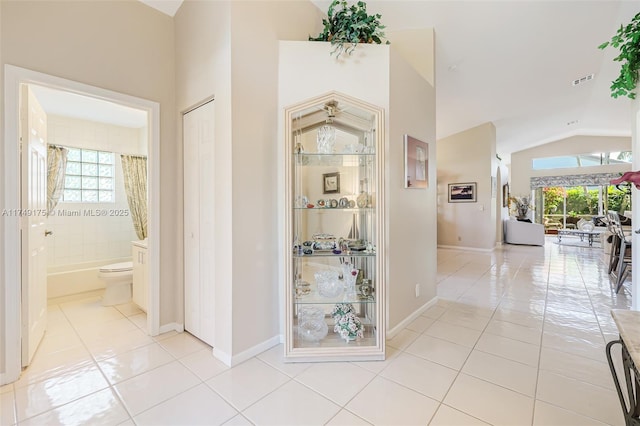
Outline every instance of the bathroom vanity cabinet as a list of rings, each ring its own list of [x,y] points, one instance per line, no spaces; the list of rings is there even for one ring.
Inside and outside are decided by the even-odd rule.
[[[384,253],[385,244],[384,195],[384,116],[383,109],[335,92],[297,104],[285,110],[285,183],[285,304],[285,359],[290,362],[353,360],[382,360],[385,356],[385,276]]]
[[[143,311],[147,312],[148,290],[148,269],[147,246],[147,241],[133,241],[132,244],[133,281],[132,286],[132,298],[134,303],[140,307]]]

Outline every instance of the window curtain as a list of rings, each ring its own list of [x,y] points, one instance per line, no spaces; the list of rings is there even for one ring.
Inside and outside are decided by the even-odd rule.
[[[64,189],[65,176],[68,148],[52,145],[48,145],[47,154],[47,210],[48,214],[51,214],[59,201]]]
[[[605,186],[610,185],[610,181],[620,177],[622,173],[598,173],[594,174],[569,175],[559,176],[550,176],[532,177],[530,180],[530,186],[532,190],[537,188],[552,187],[594,186]]]
[[[125,190],[135,231],[139,240],[144,240],[147,236],[147,158],[143,156],[127,155],[122,154],[121,158],[124,180]]]

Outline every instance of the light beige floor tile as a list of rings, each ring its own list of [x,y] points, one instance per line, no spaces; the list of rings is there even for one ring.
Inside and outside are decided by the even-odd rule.
[[[429,424],[429,426],[490,426],[489,424],[450,407],[444,404],[441,404],[433,419]]]
[[[291,377],[294,377],[313,365],[313,363],[308,363],[296,362],[288,363],[284,362],[284,349],[282,344],[279,344],[264,352],[263,352],[256,357]]]
[[[480,331],[452,324],[437,319],[424,333],[426,335],[444,340],[464,346],[473,347],[476,343],[482,332]]]
[[[52,353],[40,355],[37,351],[31,364],[22,373],[19,380],[14,383],[16,388],[23,387],[36,382],[69,374],[81,368],[86,368],[94,366],[95,364],[89,352],[82,346],[75,346],[70,348]]]
[[[378,374],[382,371],[398,356],[403,352],[391,346],[386,346],[385,360],[377,361],[372,361],[352,362],[353,364],[363,368],[372,372]]]
[[[184,391],[197,385],[201,381],[185,367],[177,361],[174,361],[157,368],[119,383],[114,386],[130,414],[135,416],[152,407],[175,396]]]
[[[18,421],[22,421],[58,407],[108,387],[108,384],[96,365],[92,365],[73,370],[24,387],[16,388],[15,392]]]
[[[98,361],[98,365],[108,381],[112,384],[118,383],[173,361],[173,357],[156,343],[153,343],[113,357]]]
[[[443,314],[446,312],[447,308],[439,305],[436,305],[431,307],[424,312],[423,311],[422,316],[433,319],[437,319]]]
[[[220,425],[236,416],[238,412],[213,391],[204,384],[200,384],[163,402],[149,409],[134,417],[136,425],[147,425],[151,426],[162,425]]]
[[[136,426],[133,420],[130,419],[118,424],[118,426]]]
[[[544,370],[540,370],[539,375],[537,393],[536,398],[554,405],[612,425],[623,424],[622,414],[617,394],[613,391],[563,376]]]
[[[542,341],[542,346],[558,350],[602,362],[606,362],[605,349],[606,346],[603,338],[602,343],[596,343],[571,336],[549,333],[545,330]]]
[[[153,343],[153,339],[146,335],[143,331],[137,329],[120,334],[108,336],[96,336],[84,339],[85,344],[93,356],[97,360],[101,360],[130,351],[137,348]]]
[[[127,317],[132,322],[139,328],[142,330],[146,330],[147,328],[147,317],[146,313],[142,313]]]
[[[524,326],[510,322],[497,320],[492,320],[488,325],[485,331],[487,333],[493,334],[540,346],[542,335],[542,328],[533,328]]]
[[[76,332],[71,327],[68,331],[58,332],[54,333],[47,331],[44,336],[37,350],[37,354],[44,355],[48,358],[52,354],[62,350],[66,350],[77,347],[82,347],[83,345],[82,341]]]
[[[508,322],[531,328],[541,329],[543,325],[543,315],[536,313],[528,313],[499,306],[496,310],[493,319],[501,321]]]
[[[442,315],[438,320],[448,323],[480,331],[484,330],[490,319],[488,317],[455,309],[450,309]]]
[[[411,322],[406,328],[421,334],[423,332],[436,320],[431,318],[420,316]]]
[[[4,392],[0,394],[0,425],[15,425],[17,422],[15,406],[15,401],[14,394],[13,390],[8,392]]]
[[[253,358],[220,374],[207,381],[206,384],[218,393],[229,402],[239,411],[243,410],[291,379],[286,375],[261,361]]]
[[[373,425],[423,425],[428,424],[438,407],[438,402],[386,379],[377,377],[354,398],[345,408]]]
[[[230,367],[214,357],[211,348],[207,348],[193,353],[182,358],[179,361],[195,374],[202,380],[205,381],[215,376],[216,375],[228,370]]]
[[[130,331],[138,329],[135,324],[131,322],[128,318],[124,317],[111,321],[83,324],[76,324],[75,327],[77,334],[83,339],[89,339],[94,336],[100,335],[98,336],[105,337],[119,334],[123,334]]]
[[[116,425],[129,419],[129,415],[117,397],[111,389],[106,389],[94,393],[32,418],[20,423],[21,425],[30,426],[55,425],[107,425],[111,424]]]
[[[365,426],[370,424],[363,419],[344,409],[337,414],[328,422],[325,424],[328,426]]]
[[[187,332],[183,332],[171,337],[164,339],[159,342],[161,346],[176,358],[181,358],[188,355],[203,349],[211,349],[211,347]]]
[[[608,364],[588,358],[564,352],[549,348],[543,347],[541,351],[540,367],[539,368],[595,385],[610,389],[615,389],[614,384]]]
[[[339,405],[343,406],[368,384],[375,376],[375,374],[354,364],[345,362],[334,362],[330,363],[317,363],[298,375],[295,380],[310,388]]]
[[[128,317],[139,314],[144,312],[133,302],[129,302],[127,303],[113,306],[124,315]]]
[[[605,424],[596,420],[585,417],[579,414],[547,403],[543,401],[537,400],[535,404],[533,426],[567,426],[571,425],[582,426],[605,426]]]
[[[414,331],[406,329],[403,329],[396,335],[392,338],[387,340],[386,344],[399,350],[403,350],[413,342],[421,334]]]
[[[496,426],[503,425],[523,425],[530,424],[532,420],[534,399],[499,386],[461,373],[455,381],[444,401],[445,404],[474,417]]]
[[[380,375],[399,384],[407,387],[438,401],[442,401],[446,393],[453,382],[458,372],[454,370],[410,354],[400,354]]]
[[[239,414],[234,417],[228,421],[223,424],[226,426],[250,426],[254,425],[241,414]]]
[[[485,333],[481,337],[476,345],[475,349],[532,366],[537,368],[540,348],[538,345],[534,345],[500,336],[494,335],[489,333]]]
[[[417,356],[437,363],[453,369],[458,370],[462,367],[472,349],[467,347],[429,336],[423,334],[412,344],[406,350],[406,352]]]
[[[523,394],[534,398],[537,378],[537,368],[480,351],[475,349],[470,355],[467,361],[461,371],[464,373]]]
[[[283,386],[270,393],[265,397],[250,407],[243,411],[243,415],[254,424],[275,425],[323,425],[340,411],[340,407],[317,393],[294,381],[290,381]]]

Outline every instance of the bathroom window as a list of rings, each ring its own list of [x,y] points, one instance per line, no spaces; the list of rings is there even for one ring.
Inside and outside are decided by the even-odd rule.
[[[114,153],[102,151],[73,148],[69,148],[68,152],[65,179],[65,185],[61,202],[106,203],[115,202],[114,189]]]

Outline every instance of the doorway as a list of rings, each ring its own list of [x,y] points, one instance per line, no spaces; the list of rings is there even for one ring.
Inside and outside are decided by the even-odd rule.
[[[11,141],[18,141],[19,123],[20,88],[25,85],[36,85],[85,96],[94,100],[100,100],[145,112],[147,116],[147,128],[146,137],[148,149],[148,197],[149,213],[148,217],[149,291],[147,318],[147,332],[152,335],[159,334],[159,246],[160,242],[159,217],[159,105],[154,102],[17,67],[5,65],[5,116],[4,159],[4,208],[20,208],[20,161],[21,157],[18,144]],[[19,216],[5,215],[3,219],[5,237],[4,258],[5,265],[4,278],[5,288],[2,324],[5,339],[0,346],[5,363],[4,369],[0,376],[0,384],[9,383],[18,379],[21,369],[21,341],[23,337],[21,326],[21,291],[23,283],[20,248],[21,222]]]

